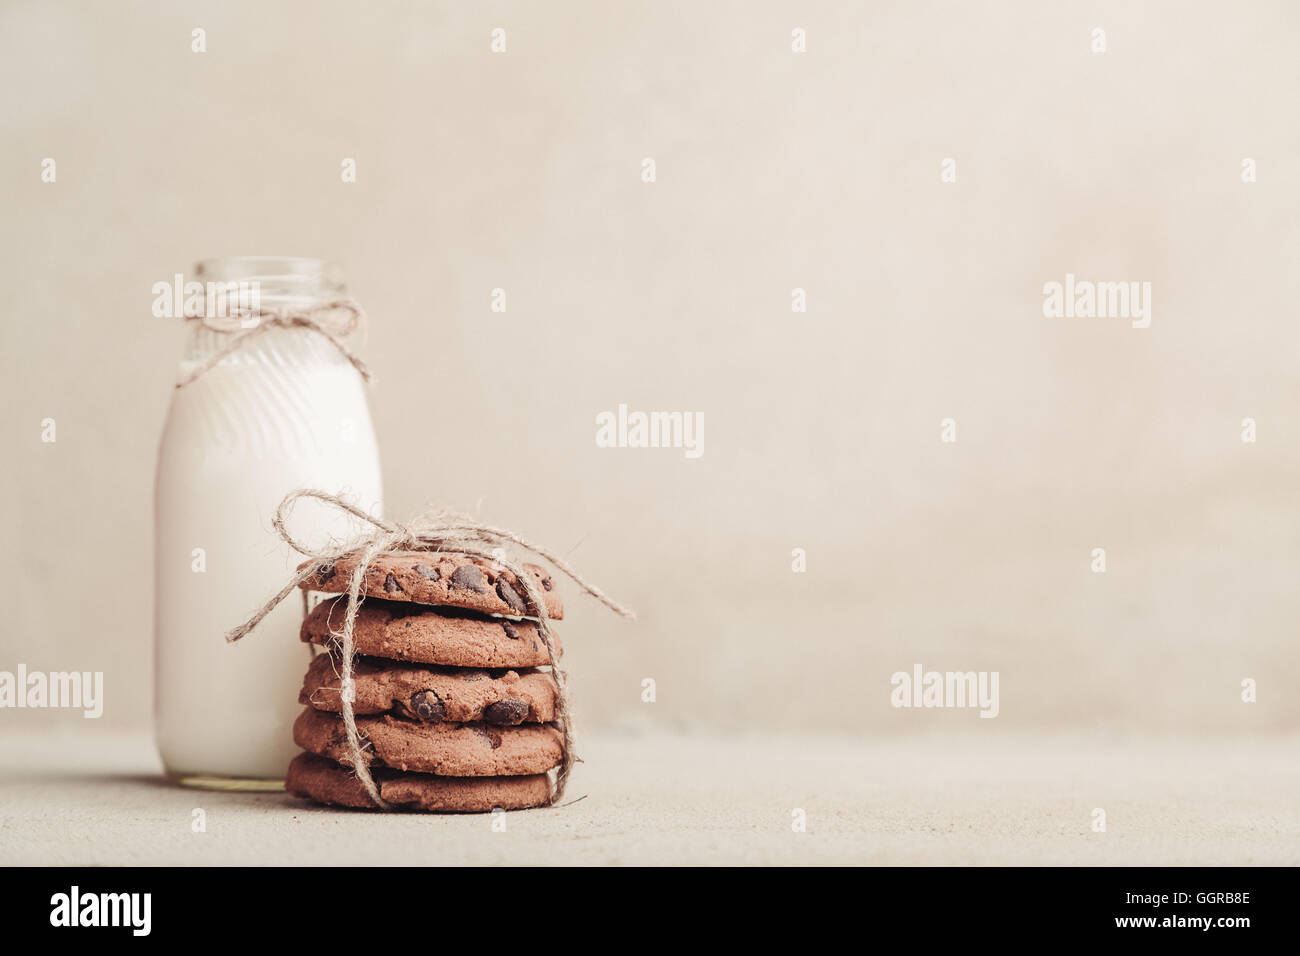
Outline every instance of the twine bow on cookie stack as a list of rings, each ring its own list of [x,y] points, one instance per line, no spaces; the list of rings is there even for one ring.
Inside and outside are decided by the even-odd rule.
[[[406,525],[377,518],[338,496],[317,490],[296,490],[282,500],[273,519],[273,528],[288,545],[310,560],[297,570],[290,582],[247,621],[225,635],[231,643],[244,637],[275,607],[310,578],[345,556],[358,557],[349,581],[347,607],[342,631],[338,635],[340,646],[341,711],[353,767],[368,795],[380,809],[391,809],[382,798],[365,760],[355,718],[352,695],[345,690],[353,686],[354,630],[367,570],[379,555],[391,551],[429,551],[485,558],[512,574],[518,583],[528,616],[535,619],[558,690],[556,719],[562,738],[562,757],[550,803],[554,804],[562,798],[570,770],[576,761],[566,678],[560,666],[543,596],[532,576],[520,563],[502,555],[501,546],[510,543],[544,558],[602,604],[623,617],[634,617],[634,613],[605,595],[553,552],[512,532],[479,523],[467,516],[440,510],[420,516]],[[376,530],[339,547],[313,548],[295,539],[285,524],[295,504],[302,498],[312,498],[333,506],[372,526]]]
[[[227,322],[234,323],[233,328],[205,317],[196,317],[205,327],[217,332],[230,332],[239,328],[239,332],[175,385],[177,389],[187,386],[239,349],[250,340],[275,328],[299,328],[313,331],[330,341],[368,383],[372,380],[369,369],[344,340],[365,322],[365,313],[354,299],[339,299],[313,305],[305,309],[254,309],[234,313]]]

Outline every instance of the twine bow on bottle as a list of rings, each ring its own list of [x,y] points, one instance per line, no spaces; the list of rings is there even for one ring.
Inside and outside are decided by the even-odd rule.
[[[330,341],[369,384],[372,375],[366,365],[344,340],[365,322],[365,314],[359,303],[352,299],[338,299],[316,304],[304,309],[281,308],[277,309],[255,309],[234,312],[228,319],[223,320],[195,317],[207,328],[220,332],[238,331],[231,339],[176,384],[176,390],[187,386],[241,348],[246,342],[275,328],[301,328],[315,332]]]
[[[341,647],[341,709],[353,768],[370,798],[382,809],[391,809],[381,796],[364,757],[355,719],[352,693],[347,692],[353,685],[354,629],[366,573],[377,556],[390,551],[431,551],[485,558],[514,575],[529,617],[534,618],[559,692],[555,719],[562,736],[562,757],[550,803],[554,804],[562,798],[570,770],[576,761],[566,678],[561,670],[543,596],[534,579],[519,562],[504,556],[500,546],[510,543],[544,558],[591,596],[622,617],[633,618],[635,613],[611,599],[553,552],[514,533],[480,523],[467,516],[440,510],[419,516],[407,525],[377,518],[336,495],[317,490],[303,489],[289,493],[281,502],[273,519],[273,528],[291,548],[310,559],[294,575],[288,584],[243,624],[226,633],[226,640],[234,643],[249,633],[265,616],[308,579],[348,555],[357,559],[349,581],[347,606],[342,632],[337,634]],[[343,511],[376,529],[341,546],[313,548],[295,539],[285,524],[295,504],[302,498],[313,498]]]

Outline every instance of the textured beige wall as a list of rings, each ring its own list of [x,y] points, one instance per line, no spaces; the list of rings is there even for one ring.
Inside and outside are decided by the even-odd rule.
[[[864,734],[988,725],[1221,730],[1296,728],[1300,451],[1300,269],[1300,8],[1286,3],[216,3],[6,2],[0,6],[0,288],[3,292],[4,616],[0,666],[106,671],[105,725],[145,725],[151,710],[151,472],[183,333],[150,313],[150,286],[202,257],[235,254],[317,255],[339,260],[374,319],[365,355],[381,379],[371,396],[394,516],[432,502],[466,508],[552,544],[642,615],[629,627],[575,597],[564,632],[581,712],[590,726],[826,727]],[[912,666],[1001,672],[1001,718],[890,709],[888,675]],[[617,406],[702,411],[706,454],[596,448],[594,414]],[[1043,317],[1041,286],[1066,275],[1153,283],[1153,324]],[[85,727],[78,715],[21,711],[1,719]],[[1242,677],[1260,681],[1258,705],[1237,701]],[[1109,572],[1089,572],[1091,548],[1107,548]],[[359,182],[340,183],[341,158],[357,158]],[[808,289],[808,313],[790,313],[791,288]],[[57,418],[58,443],[40,444],[39,422]],[[491,28],[507,29],[508,53],[489,52]],[[658,679],[658,703],[639,702],[644,676]],[[507,314],[488,310],[493,287],[508,290]],[[191,28],[207,29],[207,53],[190,53]],[[807,548],[808,573],[790,572],[793,547]],[[1107,53],[1089,52],[1091,28],[1106,29]],[[58,183],[40,182],[42,158],[57,159]],[[1258,420],[1258,443],[1240,441],[1242,418]],[[942,158],[956,158],[958,182],[940,183]],[[939,442],[942,418],[957,420],[958,442]],[[1242,157],[1256,158],[1259,182],[1241,182]],[[808,30],[808,53],[790,52],[794,27]],[[656,159],[658,182],[640,182],[642,158]]]

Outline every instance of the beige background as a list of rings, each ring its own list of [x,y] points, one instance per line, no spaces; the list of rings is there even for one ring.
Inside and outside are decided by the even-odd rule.
[[[380,379],[371,396],[393,516],[432,502],[463,508],[552,544],[641,615],[628,626],[574,596],[564,632],[581,715],[591,728],[823,729],[849,735],[1056,728],[1244,734],[1300,727],[1296,635],[1298,544],[1300,219],[1300,10],[1287,3],[563,3],[4,3],[0,5],[2,243],[4,615],[0,668],[105,670],[108,709],[93,729],[75,713],[7,711],[8,727],[62,724],[77,734],[146,727],[150,718],[152,469],[183,331],[150,315],[150,286],[208,255],[317,255],[339,260],[373,320],[365,355]],[[1001,671],[1001,717],[890,709],[888,675],[912,666]],[[593,416],[618,404],[705,413],[705,455],[596,448]],[[1041,286],[1064,275],[1154,283],[1153,324],[1043,318]],[[1239,703],[1241,678],[1259,680],[1260,703]],[[1089,572],[1091,548],[1107,548],[1109,573]],[[508,54],[489,53],[491,28],[507,29]],[[359,183],[340,183],[341,158],[357,158]],[[957,419],[958,443],[939,443],[941,418]],[[807,548],[808,573],[790,573],[791,548]],[[489,312],[492,288],[508,290],[509,313]],[[794,286],[808,289],[809,313],[790,313]],[[808,30],[809,52],[791,54],[791,28]],[[958,183],[940,183],[940,160],[957,159]],[[57,159],[58,183],[40,183],[42,158]],[[1108,53],[1088,52],[1094,26],[1106,29]],[[193,27],[206,28],[208,53],[189,52]],[[58,420],[58,443],[39,442],[45,416]],[[645,676],[658,680],[658,703],[639,702]],[[1258,160],[1259,183],[1240,182],[1245,156]],[[658,182],[639,181],[642,158],[657,160]],[[1246,416],[1258,420],[1258,444],[1240,442]]]

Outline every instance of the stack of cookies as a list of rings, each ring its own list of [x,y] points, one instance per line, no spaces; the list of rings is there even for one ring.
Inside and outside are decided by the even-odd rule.
[[[379,555],[368,567],[354,629],[353,707],[363,754],[382,799],[395,808],[463,813],[546,805],[552,792],[547,772],[562,762],[562,736],[553,724],[558,708],[558,688],[548,668],[548,654],[534,622],[527,620],[521,585],[510,572],[480,558],[429,552],[393,552]],[[301,639],[326,649],[310,663],[299,698],[307,706],[294,725],[294,741],[308,752],[293,759],[286,776],[286,790],[325,803],[364,808],[376,806],[354,774],[343,720],[338,635],[344,623],[347,594],[318,603],[302,624]],[[345,557],[303,582],[304,590],[346,593],[356,560]],[[540,567],[524,565],[543,595],[549,618],[560,619],[564,612],[550,576]]]

